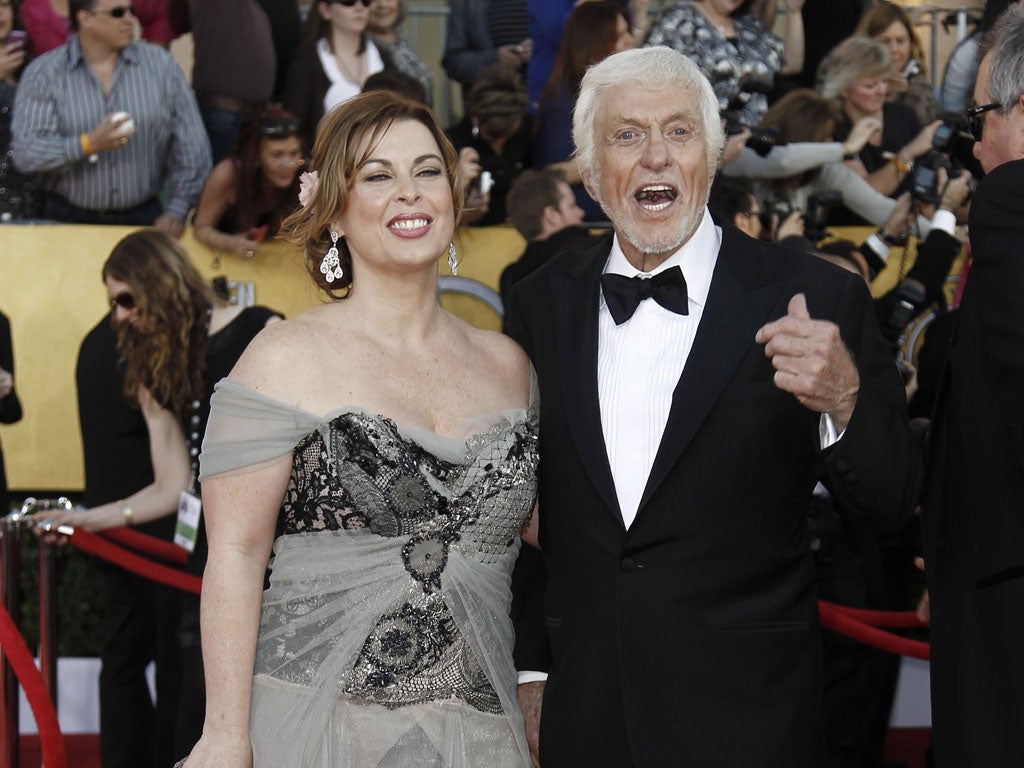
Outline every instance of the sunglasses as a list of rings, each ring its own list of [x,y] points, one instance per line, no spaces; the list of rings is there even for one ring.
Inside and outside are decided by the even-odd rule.
[[[299,133],[301,125],[298,119],[291,118],[289,119],[277,119],[264,121],[261,125],[261,131],[264,136],[275,139],[290,137]]]
[[[363,6],[368,8],[371,5],[373,0],[326,0],[327,4],[339,4],[348,7],[353,7],[357,2],[361,2]]]
[[[129,292],[123,292],[110,299],[110,306],[111,310],[120,307],[126,310],[133,310],[137,306],[133,295]]]
[[[89,13],[93,15],[108,15],[113,18],[118,19],[122,18],[127,14],[137,17],[135,9],[131,4],[126,6],[121,6],[109,9],[93,10],[88,10]]]
[[[965,114],[968,130],[972,137],[976,142],[981,141],[984,124],[984,119],[981,117],[984,113],[1001,108],[1003,104],[996,102],[988,104],[970,107],[965,110]]]

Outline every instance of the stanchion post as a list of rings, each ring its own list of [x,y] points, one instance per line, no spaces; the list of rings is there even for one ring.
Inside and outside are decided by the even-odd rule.
[[[0,768],[19,768],[19,685],[13,669],[5,658],[0,655]],[[20,514],[13,513],[0,518],[0,593],[4,607],[16,623],[19,615],[18,578],[20,553],[19,540]]]
[[[55,707],[57,706],[57,585],[56,562],[56,544],[40,536],[39,543],[39,663],[42,676]]]

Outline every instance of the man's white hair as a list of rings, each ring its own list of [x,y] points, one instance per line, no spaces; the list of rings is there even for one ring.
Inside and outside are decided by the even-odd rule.
[[[720,164],[725,138],[719,114],[719,102],[710,83],[695,63],[680,53],[663,45],[629,50],[614,54],[589,68],[583,78],[573,114],[573,134],[577,162],[582,176],[596,185],[599,178],[599,171],[596,165],[596,138],[595,131],[596,107],[601,93],[613,87],[631,85],[648,89],[664,89],[677,88],[695,95],[706,145],[709,181],[714,178]]]

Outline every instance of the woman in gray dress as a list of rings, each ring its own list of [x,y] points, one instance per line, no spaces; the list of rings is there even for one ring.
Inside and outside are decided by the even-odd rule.
[[[304,177],[303,208],[286,222],[304,251],[307,270],[333,300],[262,332],[215,394],[202,457],[203,497],[210,548],[201,601],[208,698],[204,734],[185,765],[189,768],[425,766],[530,766],[517,700],[508,614],[510,575],[535,494],[536,410],[531,404],[531,370],[524,353],[505,336],[475,329],[444,311],[436,301],[438,260],[448,256],[462,196],[455,153],[427,108],[383,91],[362,94],[332,112],[319,128],[312,159],[318,175]],[[269,589],[260,595],[271,553]]]

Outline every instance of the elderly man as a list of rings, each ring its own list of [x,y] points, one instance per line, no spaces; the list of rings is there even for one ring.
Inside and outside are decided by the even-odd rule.
[[[1024,6],[1016,2],[994,26],[992,48],[981,61],[970,116],[974,122],[975,154],[987,174],[977,189],[969,214],[973,263],[960,308],[934,418],[928,494],[923,513],[925,553],[931,609],[933,735],[938,767],[1024,766],[1024,656],[1024,505],[1024,254],[1020,251],[1024,233]]]
[[[30,63],[17,90],[12,128],[12,146],[15,165],[23,172],[44,174],[51,186],[44,209],[45,217],[73,223],[151,225],[180,236],[186,215],[196,203],[211,166],[209,146],[193,95],[181,70],[164,48],[134,40],[133,9],[125,0],[69,0],[69,19],[76,32],[65,44]],[[169,181],[166,210],[158,197]]]
[[[540,541],[549,577],[544,615],[554,657],[546,683],[525,683],[519,694],[531,719],[543,694],[538,758],[545,768],[564,766],[747,768],[821,768],[819,623],[806,517],[812,490],[821,477],[844,508],[866,519],[899,524],[913,505],[917,473],[900,378],[879,334],[864,281],[821,261],[715,226],[705,206],[724,142],[714,91],[692,61],[664,47],[617,53],[587,71],[574,114],[574,135],[583,182],[614,224],[614,233],[594,245],[559,256],[512,289],[510,328],[534,361],[541,393]]]

